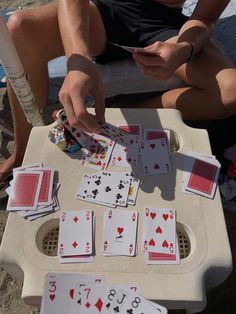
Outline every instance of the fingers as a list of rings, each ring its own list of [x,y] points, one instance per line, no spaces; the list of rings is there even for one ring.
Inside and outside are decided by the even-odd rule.
[[[99,121],[104,122],[105,120],[105,92],[104,90],[100,91],[96,90],[94,94],[95,100],[95,107],[96,117]]]
[[[81,126],[80,127],[82,130],[90,133],[95,132],[95,133],[99,133],[101,129],[97,121],[94,116],[90,115],[85,107],[84,99],[85,98],[79,95],[73,98],[72,97],[72,101],[74,109],[74,116],[72,117],[72,121],[70,122],[72,126],[77,127]]]
[[[164,62],[164,61],[161,57],[157,55],[155,56],[151,55],[147,55],[141,54],[137,52],[138,53],[133,53],[133,57],[135,61],[136,61],[140,64],[147,66],[163,66]]]

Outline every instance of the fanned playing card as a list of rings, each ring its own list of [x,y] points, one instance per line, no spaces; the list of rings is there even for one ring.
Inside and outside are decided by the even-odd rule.
[[[130,143],[129,133],[125,131],[118,127],[106,122],[102,122],[98,123],[100,124],[102,131],[103,135],[107,136],[109,138],[114,141],[121,143],[121,144],[125,144],[129,145]]]

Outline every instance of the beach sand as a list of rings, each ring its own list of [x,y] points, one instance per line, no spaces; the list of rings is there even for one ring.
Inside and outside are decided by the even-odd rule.
[[[0,267],[0,314],[34,314],[39,313],[38,309],[27,306],[21,299],[22,282],[19,281],[13,278],[4,270]],[[236,312],[236,273],[234,270],[227,281],[208,294],[208,306],[201,314],[232,314]],[[0,9],[6,9],[10,11],[15,9],[20,6],[23,7],[28,7],[43,4],[51,1],[39,0],[18,0],[14,1],[8,0],[1,0]],[[225,211],[225,216],[232,250],[233,260],[236,261],[236,232],[235,223],[236,217],[233,213]],[[0,119],[3,119],[8,125],[12,125],[10,111],[5,89],[0,89]],[[9,156],[11,152],[13,143],[13,139],[6,135],[2,134],[0,140],[0,162]],[[5,210],[6,201],[0,201],[0,244],[1,242],[7,218],[7,214]],[[44,119],[46,125],[52,122],[51,113],[54,109],[58,108],[58,104],[55,103],[47,108],[44,113]],[[169,313],[181,314],[185,311],[171,311]]]

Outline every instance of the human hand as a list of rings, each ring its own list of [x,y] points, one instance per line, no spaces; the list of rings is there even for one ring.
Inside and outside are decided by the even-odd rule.
[[[153,44],[149,46],[144,48],[146,52],[154,53],[158,54],[155,56],[153,55],[143,54],[137,52],[132,55],[136,63],[140,68],[145,75],[153,77],[158,79],[165,80],[172,76],[177,69],[179,67],[186,62],[191,51],[191,47],[189,43],[186,42],[180,43],[160,42],[158,41]]]
[[[80,55],[72,55],[68,61],[68,71],[61,89],[59,93],[59,99],[64,107],[70,126],[77,128],[77,127],[86,132],[90,132],[100,133],[100,127],[96,120],[104,121],[105,106],[104,103],[104,87],[99,74],[93,61]],[[95,110],[96,116],[89,114],[85,106],[85,95],[93,95],[95,102]]]

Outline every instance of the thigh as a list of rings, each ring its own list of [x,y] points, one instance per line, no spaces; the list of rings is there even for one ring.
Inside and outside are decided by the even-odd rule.
[[[18,36],[22,36],[22,39],[25,43],[27,39],[28,50],[31,46],[33,52],[37,51],[37,56],[45,62],[62,55],[64,55],[64,48],[63,46],[58,23],[58,6],[57,1],[49,4],[16,12],[23,25],[21,26],[24,31]],[[90,33],[89,33],[91,52],[93,55],[100,54],[104,50],[105,44],[105,30],[97,7],[90,1]]]
[[[189,63],[183,65],[176,70],[176,75],[189,84],[198,88],[203,89],[214,89],[226,85],[226,77],[229,83],[233,80],[236,80],[236,71],[235,67],[228,58],[221,48],[217,46],[214,42],[210,42],[206,47],[195,56],[193,61]],[[177,42],[175,37],[167,40],[171,42]]]

